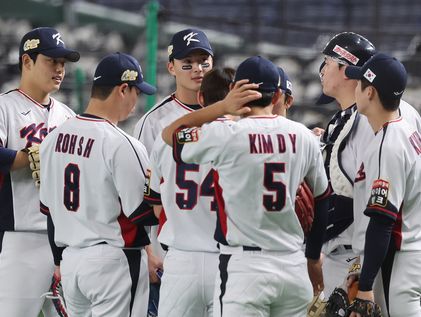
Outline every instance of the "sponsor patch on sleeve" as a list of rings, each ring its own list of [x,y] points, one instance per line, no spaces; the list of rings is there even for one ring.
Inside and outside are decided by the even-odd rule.
[[[369,204],[371,206],[377,206],[384,207],[387,205],[389,189],[389,182],[386,181],[381,179],[378,179],[373,182]]]
[[[146,174],[145,178],[144,191],[144,196],[150,196],[150,184],[151,174],[151,170],[149,169],[148,168]]]
[[[186,128],[176,132],[176,135],[177,143],[182,144],[194,142],[197,142],[199,138],[198,131],[200,130],[197,128]]]

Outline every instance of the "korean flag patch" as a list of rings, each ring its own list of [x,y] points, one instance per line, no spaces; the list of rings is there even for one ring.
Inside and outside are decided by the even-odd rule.
[[[182,144],[186,143],[197,142],[199,138],[198,135],[199,128],[186,128],[177,132],[176,135],[177,143]]]
[[[377,206],[384,207],[387,205],[389,189],[389,182],[380,179],[374,181],[372,186],[370,199],[369,202],[369,206]]]

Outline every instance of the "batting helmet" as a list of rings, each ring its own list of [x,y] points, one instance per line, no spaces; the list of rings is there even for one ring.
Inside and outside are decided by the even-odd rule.
[[[363,36],[353,32],[343,32],[334,36],[326,45],[322,52],[323,54],[334,58],[346,65],[362,66],[366,61],[376,53],[374,45]],[[316,104],[328,104],[335,99],[331,97],[323,94],[316,100]],[[324,61],[320,67],[320,72],[324,65]]]
[[[350,32],[344,32],[336,35],[328,42],[322,52],[323,54],[328,56],[333,57],[343,62],[347,65],[361,66],[372,56],[376,53],[374,45],[364,37],[356,33]]]

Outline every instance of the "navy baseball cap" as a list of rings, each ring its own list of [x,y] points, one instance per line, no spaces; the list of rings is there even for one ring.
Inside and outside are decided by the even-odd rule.
[[[260,84],[258,90],[265,92],[272,92],[277,91],[280,87],[281,82],[281,78],[277,67],[270,61],[260,56],[254,56],[249,58],[248,58],[239,65],[236,72],[234,80],[236,82],[243,79],[249,79],[249,83],[256,83]]]
[[[49,27],[40,27],[32,30],[24,35],[21,41],[19,49],[19,57],[21,58],[23,54],[40,53],[48,57],[57,58],[64,58],[71,62],[76,62],[80,59],[80,55],[77,51],[66,48],[63,40],[60,33],[56,29]]]
[[[286,72],[280,67],[278,67],[278,70],[280,78],[280,89],[286,94],[292,96],[292,82],[290,81],[288,76]]]
[[[207,37],[203,31],[196,29],[185,29],[174,34],[170,43],[168,47],[168,53],[169,59],[180,59],[185,58],[188,54],[194,50],[202,50],[209,54],[209,55],[213,56],[213,51]]]
[[[156,88],[143,80],[143,76],[141,68],[137,60],[128,54],[118,52],[105,56],[99,63],[94,74],[93,85],[96,86],[117,86],[126,83],[130,86],[135,86],[142,92],[148,95],[152,95],[156,92]]]
[[[365,63],[362,67],[352,66],[347,66],[345,73],[348,78],[360,80],[364,78],[369,81],[383,97],[392,100],[400,99],[405,89],[407,81],[407,73],[405,68],[402,63],[395,58],[383,53],[377,53]]]

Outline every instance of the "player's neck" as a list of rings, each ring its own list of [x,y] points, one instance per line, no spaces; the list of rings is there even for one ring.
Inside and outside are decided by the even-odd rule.
[[[175,97],[181,102],[188,105],[195,105],[199,103],[197,97],[197,92],[195,91],[184,89],[177,89],[175,93]]]
[[[43,91],[39,89],[39,88],[29,84],[22,80],[19,87],[19,91],[20,90],[37,102],[44,105],[48,104],[50,101],[50,94]]]
[[[113,111],[109,109],[113,109],[105,104],[107,103],[100,101],[95,100],[97,99],[91,99],[89,102],[87,107],[84,113],[93,115],[107,120],[116,125],[118,124],[118,120],[119,120],[118,114],[114,111]]]
[[[368,111],[366,115],[371,126],[374,132],[376,133],[382,129],[386,123],[395,120],[400,116],[398,110],[392,111],[388,111],[384,109],[381,105],[378,105],[377,110],[373,107]]]
[[[251,107],[251,111],[247,113],[244,117],[253,116],[264,116],[273,115],[272,111],[273,107],[273,105],[269,106],[263,107],[253,106],[255,107]]]
[[[340,107],[341,107],[341,110],[344,110],[350,107],[355,104],[355,92],[352,92],[352,94],[345,94],[341,96],[336,98],[337,102],[338,102]]]

